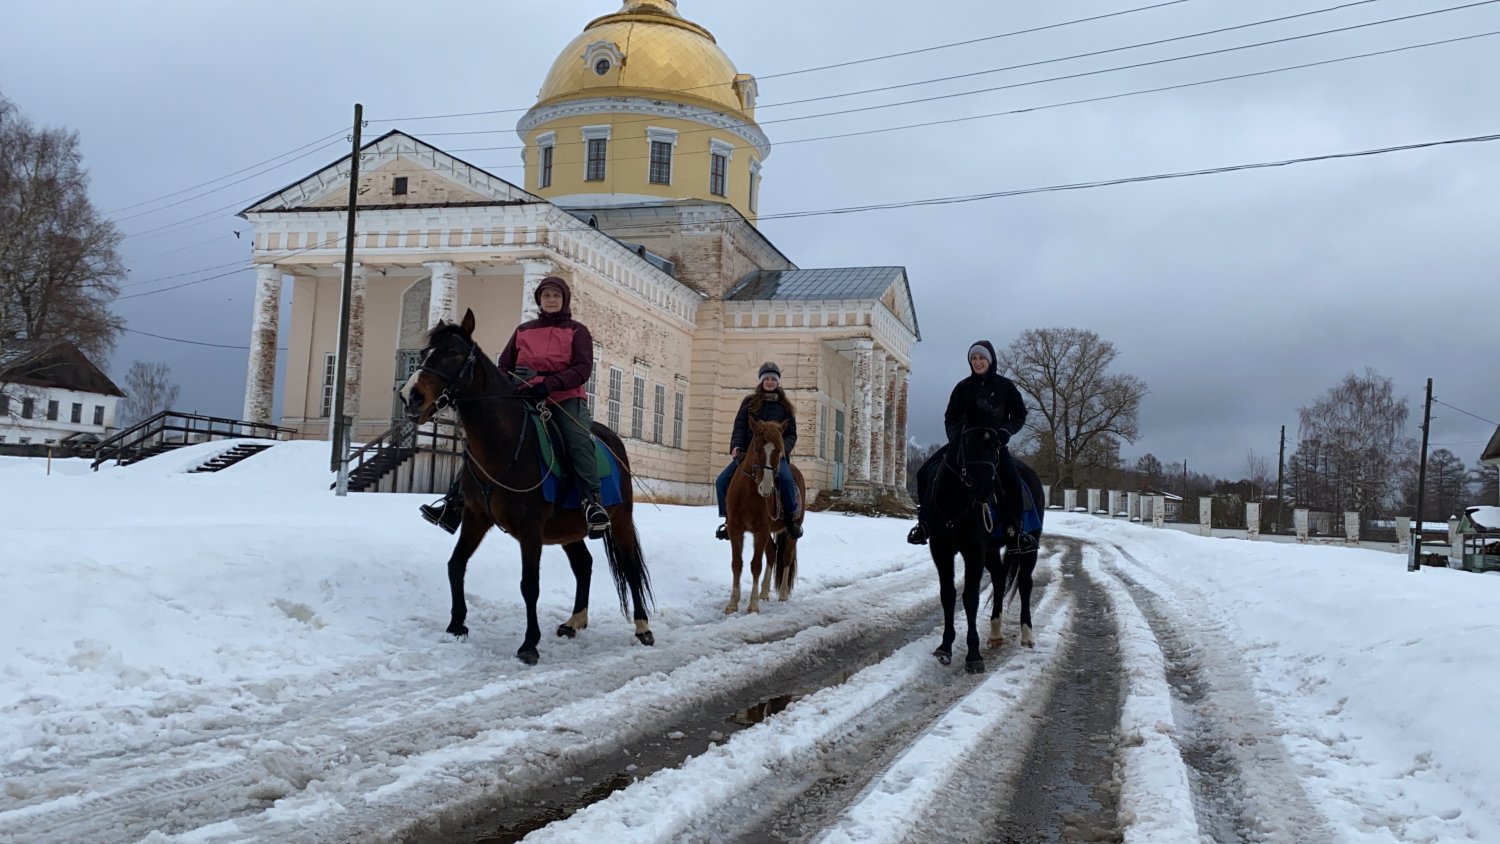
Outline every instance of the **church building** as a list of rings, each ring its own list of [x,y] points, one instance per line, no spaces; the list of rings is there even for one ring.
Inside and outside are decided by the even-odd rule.
[[[756,221],[772,143],[755,121],[756,81],[738,70],[707,29],[682,17],[674,0],[625,0],[620,11],[597,18],[561,50],[517,130],[524,146],[525,186],[517,186],[401,131],[388,132],[361,147],[345,400],[357,443],[375,439],[401,418],[394,392],[412,372],[430,326],[475,311],[477,342],[494,356],[517,324],[537,314],[532,292],[543,277],[559,275],[573,288],[573,315],[591,329],[596,348],[589,398],[593,416],[623,436],[640,483],[637,497],[688,503],[712,502],[712,480],[726,463],[733,417],[763,361],[776,361],[796,410],[800,437],[794,460],[807,478],[810,500],[825,492],[864,502],[904,488],[909,360],[920,333],[906,273],[903,267],[800,268],[760,231]],[[346,156],[241,212],[254,225],[254,260],[258,273],[243,418],[271,422],[278,346],[287,352],[280,424],[315,439],[331,433],[351,158]],[[291,284],[291,325],[278,324],[283,285]]]

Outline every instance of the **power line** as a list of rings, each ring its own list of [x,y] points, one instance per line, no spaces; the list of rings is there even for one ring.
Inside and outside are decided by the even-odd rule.
[[[1447,403],[1439,399],[1433,398],[1434,403],[1440,404],[1451,409],[1492,425],[1500,425],[1500,423]]]
[[[249,350],[249,345],[235,345],[221,344],[171,337],[124,327],[124,331],[129,333],[177,343],[214,348],[238,350]],[[277,352],[286,352],[286,347],[278,347]]]
[[[1017,64],[912,82],[900,83],[859,90],[775,103],[757,104],[757,114],[771,108],[831,100],[939,83],[1064,62],[1203,37],[1238,30],[1251,28],[1303,17],[1318,15],[1375,2],[1383,0],[1355,0],[1341,4],[1310,11],[1166,38]],[[504,134],[514,130],[477,130],[462,132],[428,133],[429,137],[457,135]],[[624,121],[616,121],[613,125],[650,122],[659,118],[646,117]],[[698,109],[696,113],[703,115],[714,113],[712,109]],[[761,121],[758,125],[768,125],[786,120]],[[925,99],[893,104],[900,105],[929,101]],[[1224,52],[1262,45],[1252,44],[1245,47],[1230,48]],[[803,119],[825,115],[820,113],[792,119]],[[1328,33],[1321,32],[1298,37],[1311,37]],[[506,147],[506,149],[520,149],[524,146]],[[984,89],[975,93],[983,93],[994,89]],[[1037,80],[1034,84],[1054,80]],[[960,93],[952,96],[965,96],[969,93]],[[677,89],[679,93],[693,89]],[[845,112],[832,112],[839,115]],[[1137,67],[1133,65],[1124,69]]]
[[[136,259],[138,261],[144,261],[171,254],[183,251],[231,237],[231,234],[222,234],[195,243],[184,246],[158,252]],[[233,233],[238,236],[238,230]]]
[[[1183,3],[1191,0],[1169,0],[1154,4],[998,34],[911,50],[760,76],[756,77],[757,81],[800,75],[964,46],[1138,13]],[[368,121],[374,123],[408,122],[528,112],[532,106],[512,108],[459,113],[393,118]],[[734,83],[732,78],[723,81],[678,89],[679,94],[707,88],[714,88]]]
[[[343,139],[335,139],[268,168],[255,172],[236,180],[197,194],[180,199],[157,208],[141,211],[114,219],[118,222],[159,213],[166,210],[213,194],[233,186],[277,170],[303,158],[316,154],[329,147],[341,143]]]
[[[777,141],[778,148],[796,144],[833,140],[943,125],[1029,113],[1083,104],[1087,104],[1245,79],[1403,52],[1417,49],[1444,45],[1500,35],[1500,29],[1481,33],[1305,63],[1190,82],[1034,106],[1022,107],[1003,111],[826,135]],[[524,165],[496,165],[483,169],[524,169]],[[630,156],[610,159],[616,161],[646,160],[648,156]],[[695,153],[680,153],[684,156]],[[736,149],[747,148],[739,145]]]
[[[1481,6],[1494,4],[1500,0],[1478,0],[1469,4],[1280,38],[1189,54],[1025,81],[971,90],[847,109],[814,113],[759,122],[762,127],[770,125],[854,114],[1009,90],[1062,81],[1066,81],[1167,64],[1297,41]],[[525,150],[526,144],[511,145],[454,149],[455,153],[487,151]],[[681,131],[678,136],[720,131],[711,127]],[[614,126],[651,121],[657,117],[612,122]],[[582,146],[586,141],[557,142],[555,146]],[[1016,65],[993,71],[1026,67],[1032,65]],[[1066,59],[1055,59],[1031,64],[1042,64]],[[867,93],[881,89],[870,89]]]
[[[200,188],[239,174],[308,148],[344,133],[346,131],[342,129],[309,143],[260,162],[201,183],[169,193],[107,211],[106,216],[152,203]]]

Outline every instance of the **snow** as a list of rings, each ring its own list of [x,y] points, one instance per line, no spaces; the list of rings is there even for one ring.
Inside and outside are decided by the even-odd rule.
[[[1466,512],[1470,521],[1476,526],[1488,530],[1500,530],[1500,506],[1488,505],[1466,507]]]
[[[683,711],[747,676],[812,654],[883,615],[936,603],[930,558],[902,541],[907,522],[811,513],[795,596],[754,616],[722,614],[728,588],[727,544],[714,541],[711,509],[639,505],[636,516],[656,585],[655,648],[638,646],[618,609],[598,552],[590,626],[575,640],[543,639],[541,665],[528,669],[512,657],[523,633],[515,543],[492,533],[468,567],[469,639],[448,638],[445,561],[453,541],[416,516],[417,495],[331,495],[326,443],[284,443],[214,475],[185,473],[232,443],[195,445],[128,467],[89,472],[85,462],[0,458],[0,635],[9,645],[0,655],[0,841],[146,840],[150,841],[397,840],[423,814],[473,811],[504,786],[561,780],[571,757],[633,739],[644,714]],[[1185,634],[1237,753],[1285,760],[1285,774],[1246,784],[1253,798],[1300,790],[1330,842],[1500,841],[1500,731],[1492,726],[1492,704],[1500,693],[1500,577],[1429,568],[1409,574],[1399,553],[1215,539],[1092,516],[1049,511],[1048,535],[1083,540],[1085,569],[1107,594],[1121,635],[1121,813],[1128,841],[1197,841],[1199,828],[1182,746],[1191,727],[1164,676],[1166,657],[1140,602],[1149,596]],[[672,769],[661,770],[527,839],[668,841],[777,766],[809,764],[883,697],[942,672],[930,655],[935,633]],[[1038,608],[1037,648],[1000,667],[896,758],[824,834],[826,841],[910,839],[949,765],[1047,691],[1045,678],[1067,644],[1067,600]],[[545,630],[569,615],[573,582],[560,550],[544,555],[540,612]],[[1271,840],[1298,840],[1271,820]]]

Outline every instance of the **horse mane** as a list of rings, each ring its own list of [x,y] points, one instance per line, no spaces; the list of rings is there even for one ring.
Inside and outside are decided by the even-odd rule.
[[[764,391],[757,386],[750,398],[749,411],[752,416],[757,416],[764,405],[766,392],[772,392],[779,396],[779,400],[789,417],[796,418],[795,406],[789,399],[782,387],[778,386],[774,391]]]

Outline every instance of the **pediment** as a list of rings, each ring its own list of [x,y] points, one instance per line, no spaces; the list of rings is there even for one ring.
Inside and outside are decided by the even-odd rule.
[[[358,206],[383,208],[501,204],[538,200],[535,196],[513,184],[401,132],[391,132],[361,148]],[[330,165],[266,197],[242,211],[241,215],[280,211],[342,209],[347,205],[351,157],[347,154]],[[403,186],[396,182],[403,177],[406,181]]]

